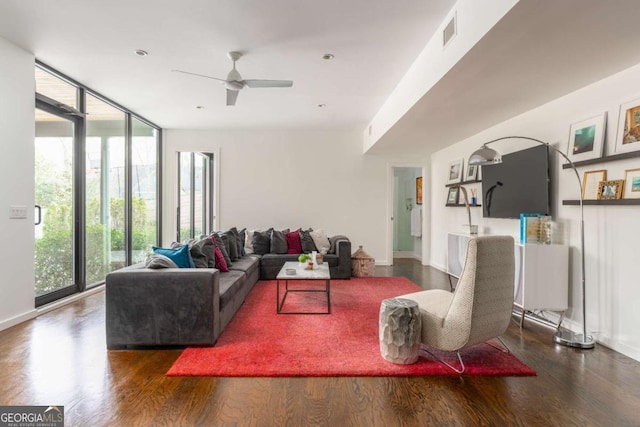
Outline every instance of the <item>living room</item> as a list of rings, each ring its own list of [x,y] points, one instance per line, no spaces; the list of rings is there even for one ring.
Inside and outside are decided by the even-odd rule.
[[[487,141],[507,135],[522,135],[541,139],[566,152],[570,125],[597,114],[607,113],[604,155],[614,155],[622,104],[640,96],[636,86],[640,73],[637,57],[628,40],[604,39],[586,61],[589,51],[566,51],[566,45],[550,46],[544,28],[525,28],[521,40],[531,51],[531,63],[507,58],[519,44],[505,43],[483,59],[484,46],[525,25],[522,18],[538,7],[531,1],[504,1],[481,13],[468,1],[460,1],[450,8],[437,28],[442,29],[455,8],[459,22],[457,40],[462,46],[445,51],[441,69],[424,73],[425,58],[418,58],[395,88],[389,88],[389,97],[379,102],[379,111],[366,122],[336,126],[294,127],[285,123],[253,129],[217,125],[209,128],[169,126],[163,129],[163,216],[161,244],[169,245],[175,232],[176,151],[213,152],[218,160],[218,229],[239,225],[254,228],[312,226],[348,235],[356,247],[362,244],[382,268],[392,263],[390,244],[390,178],[392,166],[422,167],[426,171],[423,212],[422,265],[446,271],[447,232],[462,232],[467,219],[464,209],[444,207],[447,198],[446,177],[451,161],[463,157],[466,165],[469,155]],[[598,344],[640,361],[640,337],[634,327],[639,320],[635,307],[639,299],[631,245],[640,240],[636,206],[585,206],[585,232],[587,324]],[[0,191],[4,206],[33,206],[33,68],[39,53],[20,47],[8,38],[0,38],[0,94],[0,137],[4,154],[0,159],[0,176],[5,184]],[[0,267],[5,272],[0,303],[0,329],[8,329],[47,311],[34,307],[33,216],[30,212],[26,221],[0,218],[6,243],[0,251]],[[578,198],[579,190],[572,171],[562,169],[563,160],[551,153],[552,211],[555,241],[570,246],[569,310],[564,325],[578,331],[582,324],[581,312],[579,207],[562,205],[562,200]],[[565,8],[577,8],[576,16],[590,22],[621,20],[615,25],[623,27],[633,20],[636,13],[631,2],[618,1],[606,6],[575,1]],[[483,219],[481,210],[472,210],[472,220],[484,233],[518,236],[518,220]],[[595,169],[607,169],[609,179],[624,179],[625,170],[639,167],[636,159],[580,167],[580,174]],[[464,25],[470,15],[494,19],[495,29],[471,35]],[[474,82],[491,86],[502,79],[506,87],[503,92],[477,94]],[[496,146],[504,154],[532,146],[524,142],[508,141]],[[330,109],[313,106],[328,122],[339,120]],[[530,72],[513,81],[504,77],[514,66],[517,73]],[[547,45],[556,62],[547,67],[544,53]],[[431,103],[448,100],[437,114]],[[254,94],[243,90],[238,103]],[[540,24],[544,19],[536,15],[529,25]],[[576,62],[579,73],[564,62]],[[405,122],[423,122],[416,129]],[[619,11],[625,7],[632,9],[622,17]],[[142,109],[136,112],[155,120]],[[601,28],[593,38],[602,38]],[[565,49],[566,58],[556,58]],[[562,19],[549,17],[553,24]],[[429,45],[430,35],[421,42]],[[109,88],[94,87],[107,93]]]

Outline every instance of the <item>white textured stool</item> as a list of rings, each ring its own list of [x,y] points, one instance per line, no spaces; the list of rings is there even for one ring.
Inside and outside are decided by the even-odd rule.
[[[399,298],[392,298],[383,300],[380,307],[379,320],[379,329],[380,349],[382,357],[390,362],[398,364],[410,364],[415,363],[418,359],[421,340],[421,320],[418,305],[415,301]]]

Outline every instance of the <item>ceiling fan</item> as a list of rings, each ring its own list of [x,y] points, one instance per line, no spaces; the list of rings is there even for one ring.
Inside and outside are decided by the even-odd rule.
[[[236,69],[236,63],[243,55],[239,52],[230,52],[226,55],[233,61],[233,68],[228,74],[226,79],[222,79],[180,70],[172,70],[172,71],[215,80],[225,84],[227,96],[226,101],[226,106],[234,106],[239,92],[241,90],[245,87],[254,88],[288,87],[292,87],[293,82],[289,80],[267,80],[249,79],[243,80],[240,74]]]

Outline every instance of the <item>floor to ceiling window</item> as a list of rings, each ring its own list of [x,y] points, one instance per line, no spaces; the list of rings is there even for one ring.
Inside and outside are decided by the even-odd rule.
[[[213,213],[213,154],[196,152],[178,152],[178,192],[177,199],[178,203],[176,236],[178,241],[184,241],[191,238],[195,238],[212,231],[214,218]]]
[[[125,144],[126,118],[125,113],[91,94],[86,94],[86,130],[85,151],[86,155],[85,178],[86,251],[85,256],[87,285],[103,280],[108,272],[126,265],[125,238]]]
[[[150,248],[160,242],[159,182],[160,148],[160,129],[126,109],[39,63],[35,70],[36,81],[35,196],[37,212],[35,262],[36,277],[35,284],[37,306],[101,283],[108,272],[144,259]]]

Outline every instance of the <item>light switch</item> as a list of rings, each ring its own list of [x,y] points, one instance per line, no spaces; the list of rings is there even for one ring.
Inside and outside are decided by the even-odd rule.
[[[25,206],[10,206],[10,219],[26,219],[27,217],[27,207]]]

